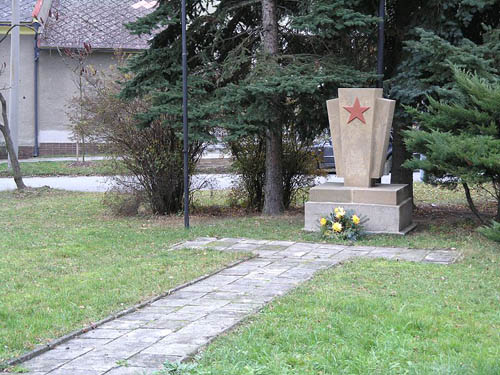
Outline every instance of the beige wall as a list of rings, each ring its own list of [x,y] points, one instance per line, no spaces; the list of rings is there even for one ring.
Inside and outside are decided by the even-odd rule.
[[[20,112],[19,125],[19,145],[33,145],[34,129],[34,93],[33,89],[34,71],[34,35],[21,35],[21,44],[20,53],[21,59],[20,82],[20,99],[19,108]],[[9,67],[10,63],[10,37],[0,44],[0,64],[6,64],[6,68],[0,76],[0,87],[9,107],[9,91],[10,71]],[[0,134],[0,142],[3,143],[3,138]]]
[[[68,57],[56,50],[42,50],[40,56],[40,78],[39,82],[40,88],[40,143],[59,143],[72,142],[69,138],[71,137],[70,122],[68,118],[69,105],[72,98],[77,97],[79,92],[78,79],[79,76],[77,70],[78,62]],[[107,53],[95,52],[86,59],[86,64],[91,65],[98,71],[106,70],[113,63],[114,59],[113,53]]]
[[[78,75],[75,71],[77,63],[69,58],[62,52],[55,50],[40,50],[39,80],[39,143],[63,143],[70,142],[71,130],[67,113],[69,109],[68,105],[72,98],[78,95],[78,87],[77,83]],[[21,35],[21,56],[20,111],[19,146],[34,146],[34,35]],[[6,88],[2,91],[8,102],[9,96],[9,90],[10,38],[7,38],[0,46],[0,64],[6,62],[6,68],[0,76],[0,88]],[[85,62],[100,71],[107,69],[114,61],[114,56],[112,52],[94,52]],[[4,142],[0,134],[0,143]]]

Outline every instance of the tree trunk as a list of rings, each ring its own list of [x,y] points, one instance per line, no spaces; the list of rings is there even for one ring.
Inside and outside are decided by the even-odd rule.
[[[476,207],[472,198],[468,184],[464,183],[462,183],[462,185],[464,189],[467,201],[470,209],[473,213],[478,219],[480,223],[484,225],[485,223]]]
[[[408,184],[411,192],[411,196],[413,200],[413,171],[402,167],[402,164],[411,157],[411,153],[407,151],[404,143],[402,131],[409,129],[409,125],[404,124],[404,122],[395,119],[393,127],[393,148],[391,176],[391,184]]]
[[[282,155],[282,135],[281,124],[274,121],[266,131],[266,170],[265,191],[263,215],[279,215],[284,212],[283,200]],[[278,55],[278,32],[276,0],[261,0],[262,8],[262,41],[265,54],[272,57]]]
[[[266,132],[266,170],[265,191],[263,213],[265,215],[279,215],[284,212],[283,195],[282,159],[282,134],[281,129],[268,129]]]
[[[23,181],[20,167],[18,159],[15,151],[10,132],[8,119],[7,112],[7,108],[6,101],[2,93],[0,91],[0,100],[2,112],[2,117],[3,123],[0,127],[0,132],[2,133],[5,140],[8,155],[9,155],[13,172],[15,182],[18,190],[22,190],[26,188],[26,187]]]

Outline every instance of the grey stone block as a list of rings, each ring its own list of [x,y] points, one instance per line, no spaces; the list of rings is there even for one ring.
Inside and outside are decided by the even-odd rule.
[[[167,360],[173,362],[177,361],[183,357],[173,356],[168,357],[162,354],[152,354],[140,353],[133,356],[126,361],[127,365],[132,367],[143,368],[151,368],[162,369],[163,365]]]
[[[94,370],[86,369],[85,370],[79,369],[67,369],[61,368],[50,372],[49,374],[52,375],[99,375],[103,374],[103,372],[98,370]],[[30,375],[35,375],[31,373],[30,373]],[[42,373],[45,374],[47,373]]]
[[[130,366],[128,367],[119,367],[111,369],[110,371],[105,373],[105,375],[153,375],[157,373],[162,367],[161,365],[159,368],[141,367]]]
[[[106,323],[102,326],[100,327],[101,329],[126,330],[131,330],[136,329],[147,323],[145,321],[135,320],[128,320],[116,319]]]
[[[147,343],[152,343],[157,341],[160,339],[165,337],[173,332],[173,331],[169,329],[139,328],[128,333],[115,340],[114,342],[119,343],[136,343],[140,342]]]
[[[175,320],[173,320],[166,318],[165,319],[161,319],[150,322],[146,325],[143,327],[147,328],[164,329],[168,329],[174,332],[183,327],[189,323],[189,321]]]
[[[55,369],[59,367],[69,360],[64,360],[53,358],[49,358],[44,356],[40,356],[32,359],[23,363],[22,362],[22,367],[29,369],[30,371],[47,372]]]
[[[151,306],[156,307],[180,307],[185,306],[187,302],[186,299],[175,298],[171,296],[167,296],[169,297],[162,298],[152,303]]]
[[[185,300],[195,300],[200,298],[206,294],[206,292],[192,292],[181,290],[175,292],[169,296],[165,297],[166,298],[174,300],[184,299]]]
[[[130,331],[126,329],[106,329],[98,328],[93,330],[92,330],[80,336],[80,338],[85,339],[110,339],[108,340],[115,339],[123,335],[128,332]]]
[[[182,290],[189,292],[206,293],[212,292],[217,290],[218,288],[215,286],[206,284],[198,283],[195,284],[187,287]]]
[[[171,312],[172,311],[162,312],[164,313],[152,312],[148,312],[147,309],[143,309],[133,313],[125,315],[121,317],[120,318],[121,321],[146,321],[156,320],[161,318]]]
[[[143,354],[159,354],[169,356],[183,357],[187,357],[196,353],[199,349],[199,345],[183,344],[166,344],[161,342],[161,341],[144,350]]]
[[[421,262],[429,252],[430,251],[424,250],[405,250],[407,251],[402,251],[397,254],[394,258],[394,260],[410,261],[415,262]]]
[[[222,275],[218,274],[211,277],[200,282],[200,285],[205,286],[215,286],[219,287],[225,285],[230,284],[235,281],[241,278],[241,276]]]
[[[350,194],[360,188],[346,188],[343,186],[333,184],[326,184],[312,189],[310,201],[305,204],[305,230],[312,231],[320,231],[319,220],[323,217],[330,215],[336,207],[343,207],[344,209],[353,211],[359,216],[368,220],[363,224],[366,231],[376,233],[404,234],[407,229],[412,226],[412,211],[413,207],[411,197],[407,196],[407,187],[404,185],[383,185],[372,188],[364,189],[361,195],[367,199],[350,199],[350,202],[340,201],[335,201],[335,195],[337,191],[342,190],[342,191],[352,189]],[[323,200],[327,196],[331,196],[331,200]],[[322,196],[316,196],[320,190]],[[387,198],[388,193],[392,198]]]
[[[424,262],[433,263],[441,263],[450,264],[454,262],[459,257],[459,253],[454,251],[438,250],[430,252],[424,259]]]
[[[204,302],[207,301],[215,301],[217,300],[230,301],[236,298],[246,295],[246,292],[235,292],[221,291],[217,292],[211,293],[199,300]]]
[[[251,251],[256,249],[260,246],[257,244],[241,243],[237,243],[228,248],[230,249],[228,250],[247,251]]]
[[[78,370],[85,370],[105,372],[108,371],[117,366],[116,362],[120,359],[115,358],[111,358],[101,355],[93,355],[87,354],[67,363],[60,369],[65,371]]]
[[[43,354],[44,360],[50,360],[54,359],[59,361],[76,359],[76,358],[93,350],[93,347],[81,347],[73,349],[67,349],[60,346],[47,352]]]

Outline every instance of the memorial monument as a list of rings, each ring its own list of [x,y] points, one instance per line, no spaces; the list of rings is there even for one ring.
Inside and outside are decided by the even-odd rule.
[[[366,231],[372,233],[381,233],[404,234],[415,227],[412,222],[412,201],[411,192],[408,185],[382,184],[373,183],[375,179],[382,178],[394,113],[395,101],[383,98],[383,90],[374,88],[339,88],[339,99],[328,100],[327,105],[334,152],[336,172],[337,176],[344,178],[344,183],[326,183],[311,189],[309,200],[305,206],[305,229],[311,231],[320,231],[320,218],[328,216],[336,207],[342,207],[346,210],[350,210],[365,219],[363,226]]]

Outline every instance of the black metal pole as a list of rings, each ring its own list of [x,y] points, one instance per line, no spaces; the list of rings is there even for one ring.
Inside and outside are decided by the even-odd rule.
[[[189,224],[189,174],[188,151],[189,146],[188,127],[188,109],[187,74],[188,76],[187,67],[187,39],[186,35],[187,31],[186,20],[186,0],[182,0],[181,20],[182,28],[182,60],[183,82],[183,125],[184,147],[183,151],[184,161],[184,220],[185,228],[188,229],[190,225]]]
[[[384,47],[385,37],[384,33],[385,23],[385,0],[379,0],[379,17],[380,19],[378,27],[378,31],[379,35],[378,40],[378,45],[377,68],[377,73],[379,77],[377,85],[378,88],[383,88],[384,63]]]
[[[40,50],[38,45],[39,35],[39,30],[40,24],[34,23],[35,34],[34,43],[34,147],[33,156],[38,158],[39,154],[39,70]]]

